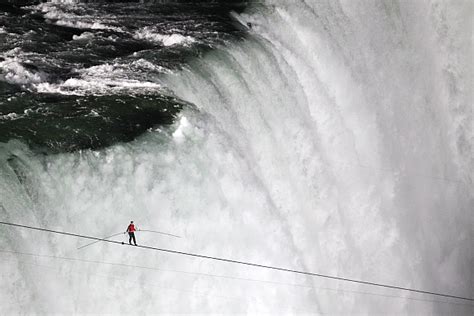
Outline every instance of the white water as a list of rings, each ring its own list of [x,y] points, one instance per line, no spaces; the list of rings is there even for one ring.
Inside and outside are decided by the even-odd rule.
[[[189,36],[185,36],[180,34],[163,34],[159,33],[152,27],[145,27],[136,31],[134,37],[138,39],[148,40],[148,41],[160,43],[165,46],[172,46],[177,45],[188,46],[197,41],[193,37]]]
[[[104,64],[83,69],[75,70],[79,74],[79,78],[71,78],[59,83],[54,83],[42,82],[33,86],[38,93],[51,93],[71,95],[116,95],[153,94],[162,87],[157,81],[156,75],[151,72],[166,71],[166,69],[157,65],[154,65],[142,59],[130,63],[123,64],[119,63],[109,64]],[[139,75],[131,76],[130,72],[138,69],[148,71],[146,78],[139,78]]]
[[[32,84],[40,83],[48,76],[44,73],[40,72],[35,72],[28,70],[23,66],[21,64],[21,60],[17,58],[13,58],[5,57],[3,61],[0,61],[0,80],[13,84],[18,84],[27,87]]]
[[[85,8],[75,6],[81,1],[71,0],[62,0],[56,1],[51,1],[45,2],[33,7],[37,10],[41,11],[46,19],[52,23],[63,26],[81,29],[106,30],[113,30],[117,32],[122,32],[122,28],[111,26],[106,23],[107,19],[103,21],[86,21],[95,17],[84,16],[87,14]],[[71,6],[82,12],[82,14],[65,13],[64,9]],[[106,16],[101,18],[107,18]]]
[[[132,143],[114,146],[102,151],[40,157],[14,142],[1,146],[1,219],[105,237],[125,228],[131,218],[144,229],[160,230],[184,236],[181,240],[143,234],[138,235],[138,243],[186,251],[469,297],[473,297],[473,226],[472,85],[470,15],[473,6],[469,2],[405,1],[382,4],[378,1],[315,2],[282,1],[240,17],[253,23],[252,36],[247,40],[212,53],[190,66],[189,70],[164,78],[168,86],[179,96],[195,104],[197,108],[185,110],[172,130],[154,130]],[[225,313],[405,314],[472,315],[473,306],[438,302],[462,303],[460,301],[332,281],[110,245],[96,245],[77,251],[86,241],[2,227],[1,249],[130,264],[165,269],[161,271],[2,253],[0,313],[58,312],[63,313],[174,313]],[[175,270],[271,281],[279,284],[168,271]]]

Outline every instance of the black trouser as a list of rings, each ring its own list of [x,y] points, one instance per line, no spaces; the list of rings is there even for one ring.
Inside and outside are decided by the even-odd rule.
[[[134,243],[136,245],[137,245],[135,237],[134,232],[129,232],[129,244],[131,244],[132,238]]]

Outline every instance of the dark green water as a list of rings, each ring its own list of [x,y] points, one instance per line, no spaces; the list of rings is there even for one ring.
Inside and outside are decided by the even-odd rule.
[[[52,152],[104,147],[120,141],[128,141],[154,127],[173,123],[176,113],[186,104],[175,97],[160,84],[161,75],[186,67],[187,62],[228,41],[237,40],[245,35],[229,17],[229,12],[242,10],[244,5],[231,1],[190,3],[177,1],[166,3],[118,3],[101,1],[90,3],[45,3],[28,6],[4,4],[0,7],[0,143],[14,139],[21,140],[36,149]]]

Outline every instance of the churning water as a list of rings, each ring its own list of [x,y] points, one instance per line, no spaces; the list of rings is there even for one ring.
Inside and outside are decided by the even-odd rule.
[[[0,131],[0,212],[2,220],[96,236],[108,236],[125,229],[130,219],[143,229],[175,233],[183,238],[137,233],[140,244],[473,298],[474,239],[472,73],[472,3],[468,1],[304,1],[270,0],[260,4],[249,4],[243,12],[233,7],[195,7],[128,4],[95,5],[48,3],[26,9],[28,13],[3,13],[0,34],[4,47],[0,64]],[[0,297],[1,313],[158,313],[401,314],[472,315],[474,306],[469,302],[230,264],[101,243],[78,250],[87,240],[1,226],[0,243],[2,271]],[[33,15],[44,31],[28,30],[17,16]]]

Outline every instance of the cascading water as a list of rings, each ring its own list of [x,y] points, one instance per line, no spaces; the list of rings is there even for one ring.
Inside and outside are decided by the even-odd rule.
[[[181,109],[173,126],[153,128],[135,140],[101,149],[41,155],[16,140],[0,144],[0,213],[3,220],[104,237],[124,229],[131,219],[145,229],[158,229],[184,236],[178,239],[139,234],[138,243],[185,251],[473,298],[473,190],[472,117],[471,20],[472,4],[467,1],[272,1],[249,7],[245,13],[233,15],[244,24],[252,23],[246,40],[228,42],[190,62],[183,70],[164,73],[159,81],[175,96],[192,104]],[[456,300],[230,264],[99,243],[77,251],[85,241],[67,237],[1,227],[1,250],[40,254],[57,258],[2,252],[2,287],[0,295],[1,313],[140,313],[361,314],[403,314],[472,315],[474,305]],[[92,262],[123,263],[140,266],[134,267]]]

